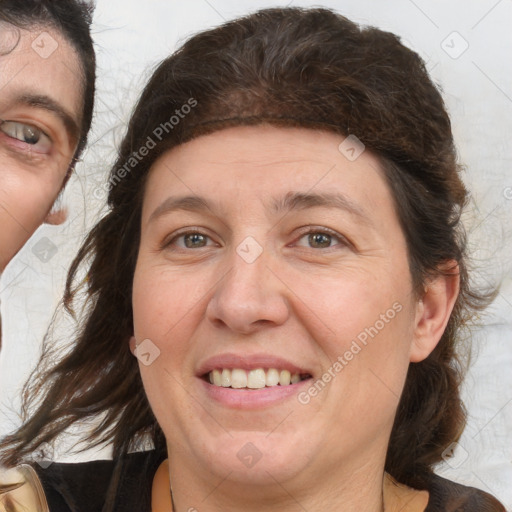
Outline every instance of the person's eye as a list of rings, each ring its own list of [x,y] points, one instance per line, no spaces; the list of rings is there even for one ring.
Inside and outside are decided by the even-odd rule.
[[[203,233],[199,232],[185,232],[187,233],[182,233],[175,236],[170,240],[164,244],[166,248],[167,247],[175,247],[181,249],[198,249],[209,246],[216,245],[209,236]]]
[[[20,141],[30,146],[37,151],[43,153],[48,153],[52,147],[52,142],[48,136],[40,129],[32,125],[14,121],[7,121],[9,120],[0,122],[0,130],[7,136]]]
[[[313,249],[328,249],[339,245],[344,246],[350,245],[349,244],[346,239],[340,235],[329,231],[316,229],[312,229],[300,237],[295,244],[296,246],[305,247]]]

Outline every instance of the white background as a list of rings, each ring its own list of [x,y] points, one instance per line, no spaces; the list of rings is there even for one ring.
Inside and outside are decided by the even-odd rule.
[[[99,65],[97,108],[90,145],[63,200],[70,210],[67,224],[60,227],[42,226],[4,273],[0,285],[3,326],[3,348],[0,358],[0,436],[19,424],[19,396],[21,385],[37,361],[42,338],[61,295],[67,267],[86,231],[97,219],[104,202],[101,184],[105,183],[109,165],[114,160],[115,146],[122,137],[133,103],[156,63],[171,53],[189,35],[259,8],[286,5],[301,6],[320,5],[333,8],[354,21],[377,26],[400,35],[404,43],[421,54],[436,82],[441,85],[452,119],[461,162],[466,166],[465,179],[472,193],[472,210],[466,221],[479,282],[502,283],[501,294],[482,320],[483,327],[473,333],[473,364],[466,381],[464,396],[469,412],[468,425],[451,462],[440,467],[439,472],[448,478],[484,489],[500,498],[512,510],[512,287],[511,271],[512,209],[512,58],[512,0],[394,0],[385,2],[376,0],[344,0],[319,2],[287,1],[188,0],[184,2],[172,0],[98,0],[93,30]],[[45,237],[55,245],[56,255],[44,263],[34,255],[33,247]],[[105,452],[81,454],[80,459],[109,455]],[[70,335],[63,325],[58,333],[64,338]],[[69,460],[70,456],[59,452],[58,460]]]

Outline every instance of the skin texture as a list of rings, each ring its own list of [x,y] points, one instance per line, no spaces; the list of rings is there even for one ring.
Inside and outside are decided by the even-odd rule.
[[[386,475],[383,484],[383,493],[385,508],[385,512],[420,512],[424,511],[428,503],[429,496],[427,491],[423,491],[419,492],[396,482],[388,475]],[[170,481],[168,466],[168,460],[164,460],[156,472],[153,482],[152,495],[152,512],[173,512],[170,490]]]
[[[140,364],[145,390],[168,443],[170,476],[177,510],[297,510],[297,502],[307,510],[382,510],[385,453],[393,420],[409,363],[425,359],[440,339],[459,289],[457,276],[439,278],[428,283],[421,301],[413,294],[405,244],[391,196],[376,157],[367,151],[351,162],[337,148],[344,138],[331,133],[304,129],[258,126],[231,128],[200,137],[165,153],[152,168],[144,197],[141,240],[133,287],[134,332],[138,344],[147,338],[161,353],[150,365]],[[199,372],[210,357],[231,353],[249,360],[256,354],[279,357],[308,372],[312,378],[295,386],[290,396],[263,406],[238,406],[215,399]],[[297,396],[325,374],[349,350],[354,339],[396,304],[401,310],[305,405]],[[275,209],[275,204],[291,194],[343,194],[360,214],[333,205]],[[200,195],[209,205],[201,210],[189,201],[186,209],[165,210],[160,207],[169,198]],[[263,250],[256,260],[249,264],[236,249],[250,235]],[[243,463],[238,452],[253,444],[261,458],[250,467]],[[183,234],[192,231],[205,235],[190,249]],[[307,232],[332,234],[320,248]],[[233,402],[253,391],[231,390]]]
[[[46,218],[49,223],[63,222],[64,217],[61,212],[49,216],[49,212],[65,181],[66,174],[77,146],[82,105],[82,72],[77,54],[60,33],[51,28],[35,27],[30,30],[24,30],[2,23],[0,29],[0,120],[0,190],[0,272]],[[68,117],[67,122],[47,105],[50,101]],[[34,139],[27,138],[23,130],[27,127],[36,128]],[[27,101],[28,95],[42,101]],[[47,55],[56,42],[57,46],[52,54]],[[40,53],[34,51],[33,43]]]

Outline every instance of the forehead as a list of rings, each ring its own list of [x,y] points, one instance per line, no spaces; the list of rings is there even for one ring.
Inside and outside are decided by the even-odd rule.
[[[272,203],[269,199],[275,198],[280,199],[290,192],[324,194],[339,192],[351,197],[370,211],[378,209],[393,210],[393,199],[379,159],[369,151],[365,151],[356,159],[352,161],[346,158],[339,148],[344,136],[333,133],[303,128],[287,128],[262,125],[258,126],[230,128],[199,137],[172,149],[157,160],[151,170],[146,190],[145,202],[149,209],[169,196],[198,195],[234,205],[240,199],[246,206],[253,200],[267,205]]]
[[[34,26],[27,29],[21,29],[2,22],[0,26],[0,106],[5,108],[13,99],[24,95],[45,96],[58,103],[76,119],[80,121],[83,99],[83,76],[82,67],[77,52],[59,31],[51,27],[43,26]]]

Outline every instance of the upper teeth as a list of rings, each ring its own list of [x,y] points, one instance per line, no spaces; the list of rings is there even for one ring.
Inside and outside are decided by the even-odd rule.
[[[259,389],[279,385],[283,386],[298,383],[301,379],[300,374],[296,373],[292,374],[287,370],[279,370],[272,368],[266,370],[262,368],[255,369],[248,371],[241,369],[228,369],[215,369],[208,374],[210,383],[216,386],[229,387],[238,389],[242,388]]]

